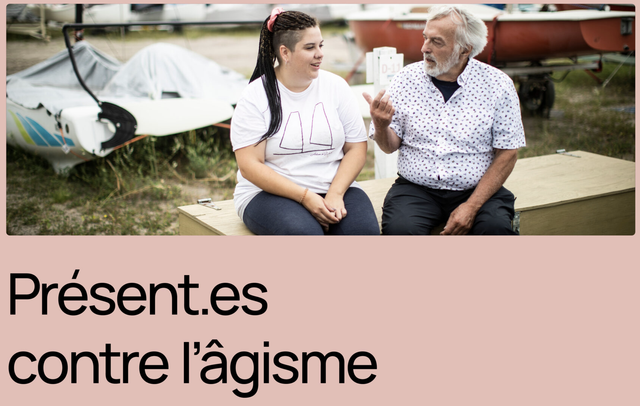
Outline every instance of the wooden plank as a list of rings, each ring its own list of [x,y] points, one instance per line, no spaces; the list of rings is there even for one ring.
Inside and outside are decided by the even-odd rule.
[[[227,201],[215,202],[215,206],[221,210],[217,210],[203,205],[192,205],[179,207],[180,235],[253,235],[253,233],[248,229],[237,215],[232,199]],[[363,181],[359,183],[371,200],[379,222],[382,214],[382,204],[387,192],[395,178],[388,178],[389,179]],[[198,226],[208,230],[206,233],[202,230],[197,230]],[[183,230],[183,220],[185,225]]]
[[[580,157],[557,154],[519,160],[505,185],[517,197],[515,208],[520,214],[520,230],[523,235],[627,235],[635,233],[635,163],[581,151],[573,151],[569,153]],[[200,205],[178,207],[181,235],[253,235],[237,215],[232,200],[214,203],[220,210]],[[368,195],[380,224],[384,199],[395,178],[358,182]],[[438,233],[441,228],[433,232]]]
[[[236,214],[235,208],[232,199],[227,201],[217,202],[215,204],[220,210],[197,204],[193,205],[179,207],[180,231],[180,235],[253,235]],[[186,227],[183,232],[182,220],[187,218],[191,220],[185,223]],[[196,225],[206,230],[195,231]]]
[[[545,207],[521,212],[520,225],[520,235],[633,235],[635,231],[635,191],[623,193],[576,201],[566,204]]]
[[[184,212],[179,212],[179,229],[180,235],[220,235],[211,227],[206,224],[198,222],[194,217]]]
[[[505,187],[514,193],[517,198],[516,203],[516,210],[530,210],[543,207],[563,204],[583,199],[635,190],[635,163],[630,161],[607,157],[582,151],[573,151],[569,153],[580,157],[558,154],[518,160],[515,169],[505,183]]]

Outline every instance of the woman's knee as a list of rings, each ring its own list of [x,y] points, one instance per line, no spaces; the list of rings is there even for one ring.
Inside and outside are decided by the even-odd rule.
[[[322,235],[323,231],[320,225],[307,210],[295,202],[282,197],[269,194],[265,192],[261,192],[249,204],[245,210],[243,221],[254,234],[261,235]]]
[[[380,235],[380,230],[377,218],[371,202],[365,192],[358,188],[353,187],[348,189],[345,195],[345,206],[347,209],[347,216],[340,222],[336,228],[335,233],[345,235]]]
[[[287,221],[283,221],[276,233],[276,235],[323,235],[324,233],[322,228],[318,222],[314,220],[315,224],[309,222]]]

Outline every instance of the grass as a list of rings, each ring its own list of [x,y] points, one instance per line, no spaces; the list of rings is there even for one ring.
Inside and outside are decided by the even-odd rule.
[[[7,234],[52,235],[164,235],[177,233],[176,207],[194,202],[196,198],[184,191],[186,186],[200,185],[199,189],[220,199],[230,199],[235,181],[236,164],[232,156],[227,130],[211,127],[180,134],[172,137],[147,138],[113,152],[105,158],[78,165],[63,175],[55,174],[48,161],[9,145],[7,150]]]
[[[356,181],[361,181],[373,179],[375,178],[375,158],[373,150],[369,149],[367,152],[367,159],[364,167],[356,179]]]
[[[583,150],[608,156],[635,161],[635,115],[620,110],[624,107],[635,106],[635,70],[633,66],[623,66],[604,88],[584,71],[573,71],[562,81],[555,84],[556,99],[550,119],[524,117],[527,146],[518,151],[520,158],[554,153],[557,149],[576,150]],[[618,65],[606,63],[602,72],[595,75],[602,80],[606,80]],[[553,74],[553,78],[557,80],[565,74]]]

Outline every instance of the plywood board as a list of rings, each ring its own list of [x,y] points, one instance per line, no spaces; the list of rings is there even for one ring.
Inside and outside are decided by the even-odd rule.
[[[520,223],[520,235],[633,235],[635,231],[635,192],[626,192],[626,193],[604,196],[591,199],[579,200],[565,204],[545,207],[521,212]]]
[[[517,198],[514,209],[521,214],[520,227],[522,235],[629,235],[635,233],[635,163],[581,151],[573,151],[568,155],[556,154],[519,160],[505,185]],[[180,235],[253,235],[237,215],[232,200],[214,203],[220,210],[200,205],[178,207],[180,215]],[[368,194],[380,224],[384,199],[395,178],[359,182],[364,191]]]
[[[530,210],[542,207],[564,204],[569,202],[635,190],[635,163],[630,161],[607,157],[582,151],[572,151],[571,154],[579,157],[561,154],[557,154],[517,160],[515,169],[504,185],[516,196],[517,210]]]
[[[246,227],[237,215],[232,199],[227,201],[217,202],[215,204],[220,210],[198,204],[180,207],[178,209],[180,217],[180,235],[193,235],[196,224],[208,230],[205,232],[199,232],[195,235],[203,235],[210,232],[214,235],[252,235],[251,231]],[[183,218],[187,218],[191,221],[186,222],[187,228],[183,230],[182,223]]]

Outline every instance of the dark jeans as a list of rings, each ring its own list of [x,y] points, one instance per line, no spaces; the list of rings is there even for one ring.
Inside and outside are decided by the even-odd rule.
[[[399,176],[385,197],[382,218],[382,233],[386,235],[429,235],[433,228],[447,221],[452,211],[468,200],[474,189],[463,191],[453,191],[432,189],[415,184]],[[515,199],[512,193],[502,186],[481,208],[477,214],[469,234],[478,235],[513,235],[518,233],[513,231],[511,224],[514,214],[514,203]]]
[[[262,191],[252,199],[245,209],[243,221],[254,234],[261,235],[324,235],[325,233],[316,219],[300,204],[290,199],[275,195]],[[339,223],[330,225],[327,234],[334,235],[379,235],[380,231],[374,209],[366,193],[357,187],[350,187],[344,195],[344,201],[347,214]]]

